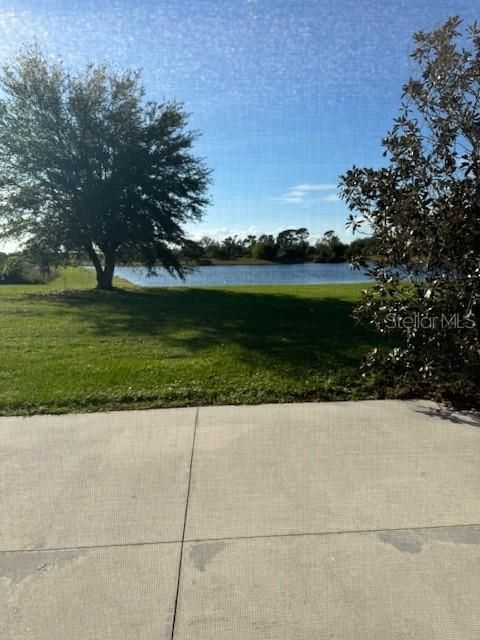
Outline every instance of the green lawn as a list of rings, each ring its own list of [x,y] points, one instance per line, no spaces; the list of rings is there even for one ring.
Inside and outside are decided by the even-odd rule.
[[[350,315],[363,285],[279,286],[155,289],[142,289],[117,282],[122,288],[114,292],[93,291],[93,274],[84,270],[69,268],[48,285],[0,286],[0,333],[2,356],[0,375],[0,414],[81,411],[120,408],[267,402],[374,397],[375,393],[361,377],[359,370],[362,355],[378,342],[378,337],[355,325]]]

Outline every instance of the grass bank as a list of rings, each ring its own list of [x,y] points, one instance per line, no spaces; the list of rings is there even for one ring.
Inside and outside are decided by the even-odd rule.
[[[138,288],[117,280],[120,289],[114,292],[95,292],[93,272],[70,268],[62,271],[57,279],[45,285],[0,286],[0,333],[2,356],[0,375],[0,414],[11,414],[238,403],[281,402],[301,400],[345,399],[377,396],[374,388],[361,378],[359,367],[363,354],[378,343],[378,338],[368,331],[355,325],[350,314],[364,284],[201,288]]]

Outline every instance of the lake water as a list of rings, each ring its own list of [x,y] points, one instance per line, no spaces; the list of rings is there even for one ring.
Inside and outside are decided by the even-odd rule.
[[[288,284],[293,285],[331,283],[345,283],[366,282],[370,280],[363,270],[353,270],[348,263],[330,264],[324,264],[306,263],[308,264],[270,265],[253,265],[205,266],[197,267],[194,272],[188,275],[185,281],[170,276],[165,270],[159,269],[156,276],[149,276],[147,270],[141,267],[118,266],[114,274],[137,285],[146,286],[190,286],[233,285],[253,285]]]

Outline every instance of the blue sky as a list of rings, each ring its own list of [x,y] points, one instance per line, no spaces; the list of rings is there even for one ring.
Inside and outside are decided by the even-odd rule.
[[[451,15],[459,14],[467,23],[480,16],[475,0],[249,0],[103,0],[89,1],[41,0],[14,2],[0,1],[0,58],[5,61],[19,46],[36,38],[47,55],[61,56],[68,66],[75,67],[90,61],[108,60],[118,66],[141,68],[148,98],[157,100],[174,99],[184,102],[192,127],[203,132],[196,149],[214,171],[211,193],[212,202],[202,223],[190,228],[193,238],[206,234],[219,238],[232,233],[275,233],[286,227],[307,226],[314,236],[334,228],[344,239],[350,236],[345,230],[346,206],[336,198],[337,177],[353,165],[379,166],[382,161],[380,142],[397,112],[402,85],[415,70],[409,56],[412,46],[412,31],[433,29]]]

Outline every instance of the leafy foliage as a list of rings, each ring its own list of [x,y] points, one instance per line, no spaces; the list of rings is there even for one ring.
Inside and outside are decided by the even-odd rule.
[[[0,253],[0,285],[10,284],[38,284],[43,283],[54,276],[55,272],[51,270],[46,271],[41,268],[37,262],[32,262],[31,257],[24,252],[13,254],[8,255]]]
[[[5,260],[1,261],[0,270],[0,284],[20,284],[28,282],[27,271],[27,266],[24,259],[18,255],[7,256]]]
[[[0,161],[1,219],[3,236],[35,239],[36,244],[55,250],[86,252],[95,267],[98,287],[110,289],[116,260],[134,256],[151,269],[156,263],[181,276],[183,271],[173,247],[181,247],[185,240],[183,223],[200,219],[207,202],[205,195],[209,180],[209,170],[191,152],[196,132],[186,132],[187,116],[180,104],[146,102],[138,73],[128,71],[120,73],[101,65],[90,65],[81,75],[70,75],[61,64],[51,63],[34,47],[19,54],[17,58],[3,69],[1,84],[5,96],[0,104]]]
[[[415,47],[411,55],[418,67],[418,75],[404,86],[400,114],[382,143],[389,165],[379,169],[353,167],[342,178],[342,195],[352,211],[348,221],[354,231],[366,225],[375,236],[378,259],[371,272],[376,281],[375,287],[365,294],[357,312],[380,332],[394,336],[397,345],[383,361],[374,353],[368,362],[372,365],[387,365],[390,374],[411,384],[446,386],[459,392],[478,383],[480,372],[479,306],[480,294],[480,29],[477,22],[467,28],[463,38],[460,31],[461,19],[453,16],[439,28],[429,33],[419,32],[414,35]]]
[[[324,233],[323,238],[316,243],[315,248],[315,262],[341,262],[347,260],[347,245],[343,244],[333,230],[329,230]]]

